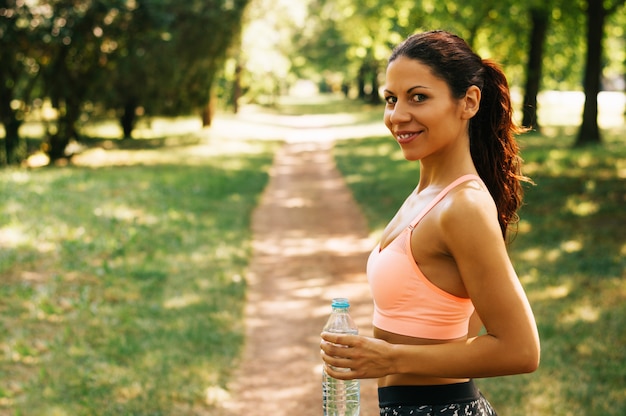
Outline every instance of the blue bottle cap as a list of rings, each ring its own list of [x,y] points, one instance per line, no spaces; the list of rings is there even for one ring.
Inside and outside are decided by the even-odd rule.
[[[346,309],[350,307],[349,299],[345,298],[333,298],[331,306],[334,308]]]

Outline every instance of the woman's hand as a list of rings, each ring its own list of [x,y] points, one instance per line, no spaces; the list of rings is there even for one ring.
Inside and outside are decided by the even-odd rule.
[[[323,332],[321,335],[320,352],[327,374],[334,378],[344,380],[374,378],[379,378],[393,373],[393,345],[378,339],[355,335],[351,335]]]

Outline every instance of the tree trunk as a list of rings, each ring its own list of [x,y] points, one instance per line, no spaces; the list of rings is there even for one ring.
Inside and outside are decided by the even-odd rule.
[[[56,161],[68,157],[65,153],[65,149],[72,139],[77,139],[78,137],[76,125],[80,115],[80,105],[69,101],[65,99],[65,104],[57,123],[58,126],[57,133],[49,137],[47,153],[50,159],[50,164],[52,164]]]
[[[602,42],[606,12],[604,8],[602,0],[587,0],[587,53],[583,85],[585,94],[585,100],[582,123],[575,144],[576,147],[594,144],[599,144],[602,142],[598,123],[598,103],[597,99],[600,91],[600,85],[602,65]]]
[[[18,150],[20,146],[20,142],[19,129],[22,123],[14,117],[9,120],[3,120],[3,123],[5,131],[5,151],[6,163],[7,165],[14,164],[21,162],[21,158],[18,154]],[[0,164],[2,164],[2,160],[0,160]]]
[[[239,100],[242,96],[241,77],[242,71],[243,69],[241,64],[237,63],[235,70],[234,78],[233,93],[233,102],[232,102],[234,114],[237,114],[239,109]]]
[[[380,88],[379,81],[378,64],[374,61],[371,66],[371,82],[372,90],[370,93],[370,97],[369,102],[373,104],[380,104],[381,100],[379,93],[379,86]]]
[[[19,129],[22,123],[16,116],[15,111],[10,106],[10,99],[6,99],[2,97],[0,112],[0,118],[5,130],[5,159],[0,158],[0,166],[4,163],[8,165],[12,164],[16,164],[20,162],[20,158],[17,154],[20,144]]]
[[[367,94],[366,93],[365,89],[366,85],[366,81],[365,79],[367,71],[367,68],[366,63],[362,63],[362,64],[359,69],[357,80],[358,86],[358,98],[362,100],[366,99]]]
[[[214,93],[212,88],[209,94],[209,100],[203,109],[202,114],[202,123],[203,127],[209,127],[211,126],[216,106],[217,98]]]
[[[4,85],[0,85],[0,121],[3,125],[5,130],[5,160],[0,159],[0,165],[6,162],[7,165],[21,162],[16,152],[20,145],[19,128],[22,123],[18,118],[15,110],[12,109],[10,104],[12,100],[13,94],[12,90]]]
[[[134,128],[136,121],[136,100],[132,99],[128,99],[125,103],[123,113],[120,119],[120,123],[123,131],[123,139],[131,139]]]
[[[543,51],[549,22],[549,15],[547,10],[533,7],[530,11],[532,23],[532,27],[530,37],[530,45],[529,56],[526,69],[526,77],[525,92],[523,104],[523,118],[522,125],[533,130],[540,131],[540,127],[537,115],[537,96],[540,90],[540,86],[542,74]]]
[[[61,127],[60,124],[58,132],[48,138],[48,142],[47,153],[50,160],[50,164],[52,164],[56,161],[62,159],[66,157],[65,153],[65,149],[69,143],[69,139],[66,133],[66,127]]]

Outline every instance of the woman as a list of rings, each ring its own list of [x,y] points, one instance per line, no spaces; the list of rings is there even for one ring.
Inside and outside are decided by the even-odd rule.
[[[329,375],[339,379],[378,378],[380,411],[381,415],[493,415],[495,411],[474,385],[472,378],[528,373],[536,370],[539,362],[539,339],[532,311],[507,254],[505,242],[509,225],[514,222],[522,197],[520,165],[508,85],[505,76],[495,64],[476,55],[462,39],[443,30],[412,35],[394,50],[389,60],[386,76],[384,120],[407,160],[420,162],[419,183],[382,233],[380,243],[371,253],[367,266],[367,274],[374,300],[374,337],[322,333],[321,353]],[[336,371],[330,366],[341,367],[350,371]]]

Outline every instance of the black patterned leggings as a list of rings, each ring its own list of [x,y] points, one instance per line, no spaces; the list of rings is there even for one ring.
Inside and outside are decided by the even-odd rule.
[[[391,386],[378,389],[379,397],[380,416],[496,416],[496,412],[478,390],[472,380],[470,382],[437,386]]]

